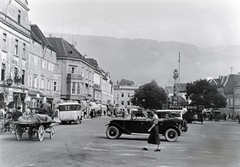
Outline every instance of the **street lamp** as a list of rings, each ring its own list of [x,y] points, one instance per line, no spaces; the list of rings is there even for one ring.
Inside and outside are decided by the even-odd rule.
[[[6,81],[7,85],[10,86],[13,84],[12,73],[11,72],[14,67],[16,68],[14,79],[14,82],[18,84],[21,80],[21,76],[19,76],[19,67],[17,66],[12,66],[10,69],[10,73],[9,77]]]

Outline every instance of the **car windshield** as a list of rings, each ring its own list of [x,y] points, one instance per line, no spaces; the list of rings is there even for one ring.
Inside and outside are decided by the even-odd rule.
[[[131,119],[143,118],[147,118],[147,113],[143,110],[135,110],[137,111],[132,111],[131,114]]]

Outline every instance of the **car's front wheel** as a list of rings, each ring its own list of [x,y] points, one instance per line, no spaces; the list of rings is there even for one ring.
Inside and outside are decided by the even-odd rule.
[[[178,137],[178,133],[177,130],[173,129],[174,128],[170,128],[166,130],[165,135],[166,140],[172,142],[176,141]]]
[[[106,131],[106,136],[110,139],[116,139],[120,137],[121,133],[117,127],[115,126],[109,126]]]

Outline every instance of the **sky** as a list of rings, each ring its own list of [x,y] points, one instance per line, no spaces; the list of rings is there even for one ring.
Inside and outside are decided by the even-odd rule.
[[[84,35],[102,36],[106,36],[118,38],[126,38],[135,39],[139,38],[148,39],[154,39],[160,41],[174,41],[192,44],[202,48],[209,46],[230,45],[240,45],[240,12],[239,8],[240,4],[240,0],[28,0],[29,14],[29,19],[32,24],[37,24],[44,33],[64,33]]]

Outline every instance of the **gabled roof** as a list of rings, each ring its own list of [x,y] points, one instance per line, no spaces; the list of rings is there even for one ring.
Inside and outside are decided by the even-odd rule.
[[[212,79],[214,80],[210,81],[210,84],[218,88],[222,87],[224,91],[224,94],[232,94],[235,86],[237,86],[240,82],[240,75],[238,74],[231,74],[227,76],[219,76],[219,78],[217,79]]]
[[[47,39],[44,35],[40,29],[37,25],[33,24],[34,25],[30,25],[31,30],[31,34],[32,32],[33,34],[32,36],[34,40],[35,40],[39,39],[37,40],[41,41],[41,45],[42,43],[43,47],[47,47],[53,50],[54,50],[54,49]]]
[[[210,85],[214,86],[218,88],[223,86],[227,79],[227,76],[219,76],[219,78],[217,78],[209,80]]]
[[[58,59],[60,57],[80,59],[86,61],[87,63],[87,61],[83,55],[82,57],[82,54],[78,52],[78,50],[72,45],[62,38],[51,37],[47,37],[48,41],[49,41],[56,51]]]
[[[238,85],[240,82],[240,75],[238,74],[231,74],[229,75],[228,75],[226,80],[223,85],[224,91],[225,94],[229,94],[233,93],[234,87]]]

